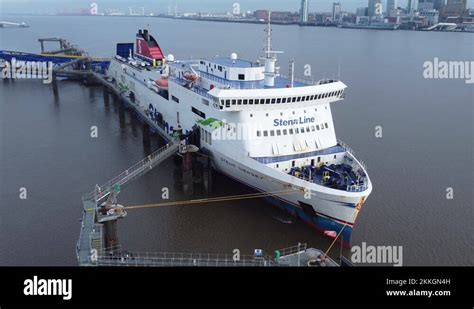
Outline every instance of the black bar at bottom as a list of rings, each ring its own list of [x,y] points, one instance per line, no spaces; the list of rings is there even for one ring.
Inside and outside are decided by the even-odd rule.
[[[302,304],[311,304],[315,306],[325,304],[402,304],[433,305],[463,304],[471,308],[474,301],[472,286],[473,267],[358,267],[336,268],[201,268],[144,268],[126,267],[122,268],[68,267],[2,267],[0,271],[0,278],[3,286],[0,290],[0,308],[8,308],[10,304],[107,304],[116,303],[125,304],[156,303],[228,303],[243,304],[247,303]],[[44,289],[40,291],[39,286],[46,286],[39,279],[72,279],[72,296],[70,300],[64,300],[64,295],[38,296],[24,295],[26,286],[35,289],[34,293],[43,293]],[[33,286],[33,280],[36,275],[36,287]],[[387,295],[388,293],[405,295]],[[26,292],[33,293],[31,289]]]

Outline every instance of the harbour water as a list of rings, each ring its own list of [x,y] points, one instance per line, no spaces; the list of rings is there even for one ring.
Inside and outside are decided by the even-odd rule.
[[[351,244],[403,246],[404,265],[473,265],[472,249],[473,239],[473,110],[474,87],[463,80],[432,80],[423,78],[423,63],[435,59],[457,61],[473,61],[474,37],[466,33],[431,33],[408,31],[382,31],[286,26],[274,26],[274,49],[286,51],[278,58],[281,71],[286,74],[289,60],[295,59],[296,74],[302,76],[304,65],[310,64],[313,78],[339,77],[350,87],[346,100],[331,105],[338,137],[350,145],[367,165],[374,189],[357,220]],[[75,248],[80,223],[82,194],[119,173],[145,156],[139,123],[128,114],[121,120],[116,105],[104,106],[101,89],[65,81],[60,83],[58,100],[54,99],[50,86],[37,81],[0,82],[0,244],[0,265],[76,265]],[[231,253],[236,247],[243,253],[251,253],[256,247],[269,251],[303,242],[324,250],[332,243],[301,222],[293,220],[260,199],[206,205],[134,210],[118,225],[121,244],[130,251],[154,251]],[[112,56],[116,42],[131,42],[138,28],[148,27],[166,53],[173,53],[177,59],[223,56],[236,52],[242,58],[256,60],[263,50],[263,26],[147,18],[103,17],[18,17],[31,27],[27,29],[1,29],[0,34],[0,49],[39,52],[39,37],[64,37],[95,56]],[[186,199],[173,187],[173,161],[169,161],[125,188],[119,196],[120,204],[131,205],[161,202],[161,187],[168,186],[172,200]],[[214,179],[214,196],[248,193],[245,187],[217,173]],[[90,138],[90,126],[98,126],[99,138]],[[27,200],[19,199],[20,187],[27,188]],[[447,187],[454,189],[454,199],[446,199]],[[382,127],[382,139],[375,136],[376,126]]]

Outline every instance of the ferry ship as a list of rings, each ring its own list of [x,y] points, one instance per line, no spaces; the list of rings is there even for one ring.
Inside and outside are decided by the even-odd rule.
[[[271,25],[267,24],[265,42],[265,54],[256,62],[240,59],[235,52],[227,58],[188,60],[178,60],[171,54],[165,55],[157,41],[146,29],[138,31],[135,43],[117,43],[117,54],[111,62],[105,77],[130,96],[131,100],[167,133],[180,132],[185,136],[198,133],[199,147],[209,153],[215,170],[257,191],[268,193],[268,200],[275,205],[302,219],[325,235],[338,239],[345,246],[349,246],[353,226],[359,212],[373,189],[364,164],[356,158],[348,146],[337,140],[330,104],[344,99],[347,85],[338,80],[303,81],[294,77],[294,65],[290,65],[289,77],[283,76],[276,65],[279,52],[272,50]]]

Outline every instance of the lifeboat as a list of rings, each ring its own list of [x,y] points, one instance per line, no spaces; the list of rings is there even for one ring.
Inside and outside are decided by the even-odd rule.
[[[159,80],[154,81],[156,82],[155,83],[159,88],[164,89],[168,89],[169,84],[168,79],[163,78]]]
[[[189,72],[185,72],[183,75],[183,77],[187,80],[192,81],[196,81],[198,77],[196,74]]]

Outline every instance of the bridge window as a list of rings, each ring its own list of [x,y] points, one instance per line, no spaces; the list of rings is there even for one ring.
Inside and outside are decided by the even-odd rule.
[[[263,131],[263,136],[266,137],[268,136],[268,131],[266,130]]]
[[[207,106],[209,106],[209,101],[206,99],[202,99],[202,103]],[[222,100],[222,104],[224,101],[225,100]]]
[[[234,98],[232,101],[232,105],[236,105],[236,100]]]
[[[180,99],[172,95],[172,100],[176,102],[177,103],[181,102],[178,100]]]
[[[253,99],[249,99],[249,105],[253,105]]]
[[[310,132],[310,127],[308,127],[310,126],[306,127],[306,132]]]
[[[315,126],[313,126],[315,125],[311,126],[312,131],[315,131]]]
[[[306,99],[306,101],[309,101],[310,100],[310,96],[307,96]]]
[[[303,126],[300,130],[301,135],[302,134],[305,133],[305,129]]]
[[[289,134],[292,135],[294,134],[294,130],[292,129],[293,128],[289,129]]]
[[[281,130],[280,129],[276,130],[277,137],[278,136],[282,135],[281,134]]]
[[[282,103],[286,103],[286,98],[282,98]]]
[[[299,97],[297,98],[297,102],[301,102],[301,99],[303,98]]]
[[[238,79],[241,80],[245,80],[245,74],[238,74]]]
[[[257,137],[260,137],[261,135],[261,131],[257,131],[256,134],[257,132]]]
[[[237,105],[242,105],[242,99],[238,99],[237,101]]]
[[[319,130],[320,130],[320,129],[319,125],[316,125],[316,129]]]
[[[266,99],[265,104],[270,104],[270,99]]]
[[[260,99],[260,104],[265,104],[265,99]]]
[[[287,129],[283,129],[283,135],[287,135]]]
[[[325,123],[325,128],[328,128],[328,123]]]
[[[276,103],[279,104],[277,103],[281,103],[281,98],[278,98]]]
[[[230,105],[230,100],[226,100],[226,107],[229,107]]]
[[[295,134],[298,134],[299,133],[299,129],[297,128],[295,128]]]
[[[244,105],[247,105],[248,104],[248,100],[246,99],[244,99],[243,102]]]
[[[204,113],[193,107],[192,108],[192,112],[203,118],[207,118],[206,117],[205,113]]]

